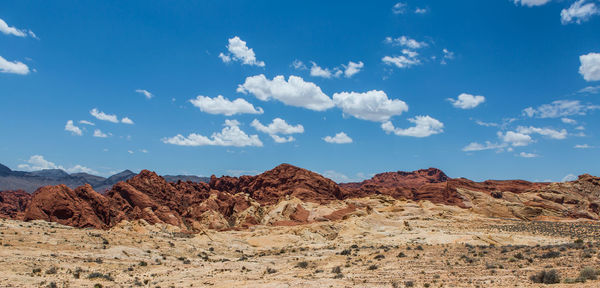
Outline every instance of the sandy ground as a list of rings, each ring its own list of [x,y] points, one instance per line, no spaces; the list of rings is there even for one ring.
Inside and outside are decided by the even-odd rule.
[[[532,222],[486,218],[455,207],[437,206],[427,202],[418,203],[369,198],[359,200],[375,208],[369,213],[334,222],[320,222],[301,226],[281,227],[257,226],[245,231],[208,231],[204,234],[192,235],[181,233],[174,227],[147,224],[143,222],[125,222],[108,231],[73,228],[43,221],[24,222],[8,220],[0,220],[0,287],[142,287],[412,287],[466,287],[548,287],[531,281],[529,277],[543,270],[556,269],[562,282],[551,287],[600,287],[600,280],[588,280],[584,283],[566,284],[577,278],[584,267],[600,268],[598,235],[600,224],[580,222]]]

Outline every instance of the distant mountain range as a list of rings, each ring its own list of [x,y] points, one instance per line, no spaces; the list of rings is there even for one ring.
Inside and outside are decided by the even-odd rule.
[[[102,193],[108,190],[116,183],[130,179],[137,174],[129,170],[122,171],[107,178],[86,173],[74,173],[70,174],[60,169],[48,169],[28,172],[24,171],[14,171],[4,165],[0,164],[0,191],[11,190],[22,190],[31,193],[43,186],[63,184],[71,188],[75,188],[85,184],[89,184],[93,187],[95,191]],[[190,175],[164,175],[163,178],[169,182],[185,181],[200,182],[208,182],[210,177],[201,177]]]

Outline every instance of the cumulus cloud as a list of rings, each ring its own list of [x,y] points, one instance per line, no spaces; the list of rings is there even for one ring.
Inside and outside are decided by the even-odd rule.
[[[387,133],[393,133],[399,136],[422,137],[427,137],[436,134],[442,133],[443,131],[444,124],[436,119],[429,116],[417,116],[407,120],[415,125],[415,126],[404,129],[394,127],[391,121],[384,122],[381,126],[383,130]]]
[[[254,52],[252,48],[248,48],[245,41],[241,40],[238,36],[236,36],[228,40],[229,43],[227,47],[229,54],[220,53],[219,56],[223,62],[228,63],[232,61],[238,61],[245,65],[264,67],[265,63],[262,61],[258,61]]]
[[[417,56],[416,52],[405,50],[402,52],[406,55],[392,56],[385,56],[382,58],[382,62],[387,65],[391,66],[395,66],[399,68],[409,68],[416,65],[420,65],[421,61],[417,58],[415,57]]]
[[[537,154],[524,152],[520,152],[518,155],[519,157],[526,158],[532,158],[539,157],[539,155]]]
[[[240,124],[237,120],[225,120],[224,127],[221,132],[215,132],[209,137],[194,133],[189,134],[186,138],[180,134],[173,137],[161,139],[163,143],[184,146],[231,146],[238,147],[251,146],[262,147],[263,144],[257,135],[249,135],[247,134],[239,128]]]
[[[92,122],[85,120],[80,120],[79,123],[82,124],[87,125],[94,126],[96,125]]]
[[[392,8],[392,12],[395,14],[404,14],[406,10],[407,4],[401,2],[397,2]]]
[[[97,108],[92,108],[94,109],[90,110],[90,114],[94,117],[99,120],[106,121],[114,123],[118,123],[120,122],[126,124],[134,124],[133,120],[127,117],[122,118],[119,122],[119,120],[117,116],[113,114],[108,114],[98,110]]]
[[[292,136],[284,137],[286,136],[281,136],[274,134],[272,135],[270,135],[276,143],[286,143],[295,141],[295,138]]]
[[[376,121],[380,122],[387,121],[393,116],[400,115],[404,112],[408,111],[408,106],[404,101],[397,99],[389,99],[384,91],[374,90],[362,93],[356,92],[347,92],[335,93],[333,96],[333,100],[336,106],[342,109],[343,113],[363,120]]]
[[[461,93],[457,98],[457,99],[448,98],[448,101],[450,101],[454,107],[462,109],[472,109],[476,107],[482,103],[486,101],[484,96],[467,94],[468,93]]]
[[[563,182],[574,181],[578,179],[579,178],[575,175],[573,174],[570,174],[566,175],[566,176],[562,178],[561,182]]]
[[[472,142],[470,143],[466,146],[462,148],[462,151],[469,152],[473,151],[494,150],[500,150],[506,147],[508,145],[505,143],[493,143],[489,141],[487,141],[483,144],[481,144],[476,142]]]
[[[134,124],[133,120],[127,117],[125,117],[121,119],[121,123],[133,125],[131,124]]]
[[[339,144],[345,144],[352,143],[353,141],[347,134],[343,132],[338,132],[340,133],[335,134],[335,136],[327,136],[323,138],[324,141],[328,143]]]
[[[575,23],[580,24],[588,20],[591,16],[595,15],[600,14],[600,11],[594,2],[590,2],[586,3],[586,0],[579,0],[574,2],[571,6],[561,11],[561,23],[564,25],[571,23]]]
[[[561,140],[566,138],[568,133],[566,129],[564,129],[560,130],[560,131],[549,128],[540,128],[531,126],[527,127],[520,126],[516,129],[518,133],[530,135],[528,134],[537,134],[550,137],[550,138],[555,139],[559,139]]]
[[[21,62],[17,61],[9,61],[4,58],[0,55],[0,73],[26,75],[30,73],[29,67],[25,64]]]
[[[96,129],[93,134],[93,137],[103,138],[107,138],[108,136],[107,134],[103,132],[99,129]]]
[[[298,70],[304,70],[308,69],[306,65],[301,61],[297,59],[290,65],[294,68]]]
[[[579,68],[579,73],[583,76],[586,81],[600,81],[600,53],[590,53],[585,55],[581,55],[579,58],[581,64]]]
[[[570,124],[573,125],[577,124],[577,121],[576,120],[564,117],[560,119],[562,120],[561,121],[566,124]]]
[[[515,147],[524,146],[526,146],[533,142],[533,140],[530,135],[525,134],[512,131],[509,131],[505,133],[499,132],[497,134],[498,136],[502,141]]]
[[[250,93],[260,100],[267,101],[271,99],[275,99],[280,101],[287,105],[306,108],[312,110],[319,111],[323,111],[333,107],[334,103],[318,86],[311,82],[306,82],[300,77],[291,75],[286,82],[284,76],[275,76],[272,81],[268,79],[262,74],[251,77],[247,77],[244,83],[238,86],[237,91],[245,94]]]
[[[269,134],[287,134],[304,133],[304,127],[300,124],[294,126],[289,124],[284,120],[280,118],[275,118],[271,123],[266,126],[256,119],[253,120],[251,124],[252,127],[261,132]]]
[[[68,131],[75,135],[81,136],[82,135],[83,135],[82,131],[79,127],[75,126],[72,120],[68,120],[66,123],[65,127],[65,131]]]
[[[143,95],[148,99],[150,99],[154,97],[154,95],[150,92],[146,90],[142,89],[137,89],[134,91]]]
[[[275,142],[280,143],[292,142],[296,139],[292,136],[284,137],[280,136],[279,134],[283,134],[287,135],[291,134],[302,133],[304,132],[304,127],[300,124],[294,126],[289,124],[284,120],[280,118],[275,118],[271,123],[266,126],[256,119],[251,122],[251,126],[257,130],[261,132],[269,134],[273,138]]]
[[[116,115],[112,114],[107,114],[103,112],[98,110],[97,108],[93,108],[90,112],[91,115],[99,120],[112,122],[113,123],[119,123],[119,121]]]
[[[428,12],[428,9],[426,8],[421,8],[417,7],[414,12],[416,14],[424,14]]]
[[[259,107],[255,108],[252,104],[241,98],[238,98],[232,101],[220,95],[216,97],[212,98],[205,96],[200,95],[193,99],[189,100],[194,106],[199,108],[203,112],[211,114],[219,114],[223,115],[230,116],[237,114],[263,114],[263,109]]]
[[[27,37],[28,35],[32,37],[33,38],[37,38],[35,34],[30,30],[20,29],[13,27],[9,26],[3,19],[0,19],[0,32],[1,32],[6,35],[11,35],[19,37]]]
[[[314,77],[331,78],[333,77],[338,78],[343,75],[346,78],[350,78],[354,75],[360,72],[364,65],[363,61],[355,62],[349,61],[347,65],[343,64],[339,66],[332,69],[327,68],[323,68],[314,62],[310,62],[312,63],[310,70],[310,75]],[[297,63],[293,62],[294,67],[299,66],[295,69],[301,69],[302,65],[302,62]]]
[[[541,6],[551,1],[552,0],[514,0],[515,5],[519,5],[531,7],[536,6]]]
[[[312,64],[310,71],[310,75],[314,77],[320,77],[324,78],[339,77],[343,72],[335,67],[333,71],[332,71],[327,68],[323,68],[318,65],[314,62],[311,62]]]
[[[384,39],[384,43],[393,45],[394,46],[399,46],[406,47],[412,49],[418,49],[429,46],[426,42],[421,42],[403,35],[397,38],[387,37]]]
[[[579,100],[557,100],[548,104],[544,104],[536,108],[530,107],[523,110],[523,114],[529,117],[546,118],[557,118],[569,116],[574,115],[585,115],[587,111],[598,109],[600,109],[600,106],[588,105],[581,104]]]
[[[17,167],[20,169],[27,171],[34,171],[48,169],[60,169],[65,171],[69,173],[77,173],[81,172],[91,174],[100,174],[96,171],[91,169],[84,166],[78,165],[68,168],[56,164],[47,160],[41,155],[33,155],[23,164],[19,164]]]
[[[349,78],[358,73],[359,73],[364,66],[364,64],[361,60],[357,63],[350,61],[349,62],[347,65],[342,65],[344,68],[344,76],[347,78]]]

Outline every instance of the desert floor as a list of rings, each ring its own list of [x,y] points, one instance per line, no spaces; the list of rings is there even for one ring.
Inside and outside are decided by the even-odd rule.
[[[599,279],[574,283],[585,267],[600,268],[600,224],[580,221],[542,222],[487,218],[459,208],[435,205],[428,202],[402,202],[386,203],[380,198],[363,199],[376,207],[368,214],[334,222],[320,222],[299,226],[256,226],[244,231],[208,231],[198,234],[181,233],[174,227],[148,224],[144,222],[124,222],[108,231],[75,228],[41,221],[25,222],[0,219],[0,287],[152,287],[547,287],[532,282],[529,277],[543,270],[557,270],[561,282],[550,287],[600,287]]]

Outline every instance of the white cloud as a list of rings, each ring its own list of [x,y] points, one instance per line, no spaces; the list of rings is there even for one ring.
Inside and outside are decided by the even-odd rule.
[[[92,108],[94,109],[90,110],[90,114],[99,120],[108,121],[114,123],[119,123],[119,121],[116,115],[112,114],[107,114],[103,112],[98,110],[97,108]]]
[[[79,123],[82,124],[87,125],[94,126],[96,125],[92,122],[85,120],[80,120]]]
[[[256,119],[251,122],[251,126],[258,130],[258,131],[272,135],[273,134],[287,134],[304,133],[304,127],[300,124],[294,126],[289,124],[284,120],[280,118],[275,118],[271,123],[266,126]]]
[[[533,142],[533,140],[530,135],[525,134],[512,131],[509,131],[505,133],[499,132],[497,134],[498,136],[502,141],[515,147],[524,146],[526,146]]]
[[[562,120],[561,121],[566,124],[570,124],[573,125],[577,124],[577,121],[576,120],[564,117],[560,119]]]
[[[134,91],[143,95],[148,99],[150,99],[154,97],[154,95],[150,92],[146,90],[142,89],[137,89]]]
[[[265,63],[262,61],[258,61],[254,52],[252,48],[248,48],[245,41],[241,40],[238,36],[236,36],[228,40],[227,48],[230,54],[228,55],[221,53],[219,55],[223,62],[228,63],[232,61],[240,61],[242,64],[255,66],[264,67]]]
[[[590,54],[582,55],[579,57],[581,64],[579,68],[579,73],[583,76],[586,81],[600,81],[600,53],[588,53]]]
[[[193,99],[189,100],[194,106],[199,108],[202,111],[211,114],[219,114],[223,115],[230,116],[237,114],[263,114],[263,109],[259,107],[256,109],[252,104],[241,98],[238,98],[232,101],[220,95],[214,98],[212,98],[205,96],[200,95]]]
[[[349,62],[347,65],[341,65],[345,68],[344,73],[345,77],[348,78],[349,78],[356,74],[360,72],[360,70],[364,67],[364,63],[361,61],[360,61],[357,63],[350,61]]]
[[[579,100],[557,100],[548,104],[544,104],[536,108],[529,107],[523,110],[523,114],[529,117],[546,118],[556,118],[569,116],[574,115],[585,115],[587,111],[596,109],[600,109],[600,106],[589,105],[585,105],[581,104]]]
[[[359,119],[379,122],[388,121],[392,116],[399,115],[408,110],[408,106],[404,101],[397,99],[389,99],[384,91],[374,90],[362,93],[356,92],[347,92],[335,93],[333,96],[333,100],[336,106],[342,109],[343,113],[346,114],[351,115]]]
[[[566,175],[566,176],[562,178],[561,182],[563,182],[574,181],[578,179],[579,178],[575,175],[573,174],[570,174]]]
[[[421,8],[417,7],[414,12],[416,14],[424,14],[428,12],[428,9],[426,8]]]
[[[516,129],[518,133],[530,135],[528,134],[539,134],[545,136],[547,136],[553,139],[557,139],[561,140],[566,138],[568,133],[566,129],[564,129],[560,130],[560,131],[549,128],[540,128],[531,126],[527,127],[520,126]]]
[[[573,147],[576,149],[589,149],[594,148],[594,147],[587,144],[578,144]]]
[[[418,49],[429,46],[426,42],[421,42],[403,35],[403,36],[397,38],[387,37],[385,38],[384,42],[388,44],[390,44],[394,46],[399,46],[406,47],[412,49]]]
[[[93,134],[93,137],[103,138],[107,138],[108,136],[107,134],[102,132],[100,129],[96,129]]]
[[[82,131],[79,127],[75,126],[72,120],[68,120],[66,123],[65,128],[64,127],[65,131],[73,132],[72,133],[72,134],[80,136],[82,135]]]
[[[295,141],[295,138],[291,136],[285,137],[274,134],[272,135],[270,135],[276,143],[286,143]]]
[[[476,95],[476,96],[469,94],[465,93],[461,93],[457,98],[457,99],[448,98],[448,99],[452,104],[454,107],[462,109],[472,109],[476,107],[482,103],[486,101],[484,96]]]
[[[301,77],[290,75],[287,82],[283,75],[275,76],[272,81],[268,79],[262,74],[258,75],[246,78],[245,83],[238,86],[237,91],[245,94],[250,93],[260,100],[265,101],[272,99],[278,100],[287,105],[306,108],[317,111],[323,111],[333,107],[334,103],[318,86],[311,82],[305,82]]]
[[[30,73],[29,67],[25,64],[21,62],[17,61],[12,61],[12,62],[7,60],[1,56],[0,57],[0,73],[15,74],[22,75],[26,75]]]
[[[499,150],[500,150],[506,147],[508,145],[505,143],[493,143],[489,141],[486,141],[485,144],[481,144],[476,142],[472,142],[463,148],[462,151],[468,152],[473,151],[494,150],[498,149]]]
[[[450,60],[454,59],[454,52],[447,50],[449,49],[444,48],[443,50],[442,48],[443,55],[442,59],[440,63],[443,65],[447,64],[447,61],[445,60]]]
[[[399,136],[422,137],[426,137],[430,136],[434,134],[438,134],[443,132],[443,123],[429,116],[416,116],[416,117],[408,119],[408,121],[416,125],[405,129],[395,128],[393,124],[389,121],[382,123],[381,128],[387,133],[393,133]]]
[[[343,132],[338,132],[340,133],[335,134],[335,136],[327,136],[323,138],[324,141],[328,143],[339,144],[345,144],[352,143],[353,141],[347,134]]]
[[[409,68],[416,65],[420,65],[421,64],[420,60],[414,57],[413,57],[402,55],[398,56],[385,56],[382,58],[382,62],[387,65],[399,67],[397,68]]]
[[[239,128],[240,123],[235,120],[225,120],[224,127],[220,133],[215,132],[209,137],[193,133],[190,134],[186,137],[180,134],[173,137],[161,139],[163,143],[184,146],[233,146],[238,147],[251,146],[262,147],[263,143],[259,139],[258,135],[248,135]]]
[[[590,86],[583,88],[578,91],[578,93],[589,94],[596,94],[600,93],[600,85],[598,86]]]
[[[514,0],[515,5],[519,5],[531,7],[536,6],[540,6],[545,4],[551,1],[552,0]]]
[[[392,12],[395,14],[403,14],[405,13],[407,4],[401,2],[397,2],[392,8]]]
[[[301,61],[296,59],[292,64],[292,67],[298,70],[304,70],[308,69],[305,64]]]
[[[33,31],[29,30],[24,30],[9,26],[3,19],[0,19],[0,32],[1,32],[6,35],[11,35],[19,37],[25,37],[28,35],[32,37],[37,39],[37,37]]]
[[[595,15],[600,14],[600,10],[597,8],[596,4],[592,2],[590,3],[586,3],[585,4],[586,0],[579,0],[574,2],[570,7],[561,11],[561,23],[564,25],[571,23],[575,23],[580,24],[588,20],[591,16]]]
[[[332,170],[328,170],[324,172],[321,175],[332,180],[337,183],[345,183],[353,181],[359,179],[353,179],[346,175],[342,173]]]
[[[499,124],[491,122],[483,122],[485,121],[476,120],[475,123],[481,126],[488,127],[498,127],[499,125]]]
[[[525,158],[532,158],[539,157],[539,155],[537,154],[524,152],[520,152],[519,156]]]
[[[86,167],[80,165],[76,165],[70,168],[65,168],[52,162],[45,160],[42,155],[33,155],[23,164],[19,164],[17,167],[20,169],[27,171],[34,171],[48,169],[59,169],[64,170],[69,173],[75,173],[82,172],[92,174],[99,174],[96,171]]]
[[[333,72],[327,68],[323,68],[319,66],[314,62],[311,62],[312,64],[310,71],[310,75],[314,77],[331,78],[332,76],[338,78],[343,72],[337,68],[336,69],[335,67]]]
[[[121,123],[133,125],[131,124],[134,124],[133,120],[127,117],[125,117],[121,119]]]

